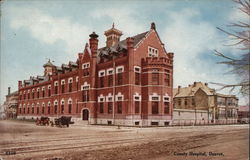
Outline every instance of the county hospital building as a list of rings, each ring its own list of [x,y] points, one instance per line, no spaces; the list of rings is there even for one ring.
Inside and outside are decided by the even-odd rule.
[[[173,109],[173,53],[167,52],[156,30],[156,25],[152,23],[149,31],[121,40],[122,32],[116,29],[113,24],[112,28],[104,32],[106,39],[106,46],[102,48],[98,48],[98,35],[94,32],[90,34],[89,44],[86,44],[83,53],[79,53],[76,61],[71,61],[67,64],[63,64],[60,66],[54,66],[50,60],[44,66],[44,76],[29,77],[30,79],[18,82],[18,92],[19,96],[18,105],[18,118],[34,118],[43,116],[47,116],[52,119],[63,115],[72,116],[73,121],[78,122],[87,122],[90,124],[104,124],[127,125],[131,126],[136,125],[144,126],[157,125],[162,126],[171,124]]]

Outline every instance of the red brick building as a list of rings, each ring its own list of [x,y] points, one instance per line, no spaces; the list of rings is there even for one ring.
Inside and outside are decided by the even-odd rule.
[[[86,121],[91,124],[139,125],[141,126],[160,125],[162,126],[171,123],[173,106],[172,101],[173,97],[172,93],[173,85],[173,53],[168,53],[165,49],[156,30],[155,24],[153,22],[149,31],[125,39],[121,41],[122,32],[113,27],[105,32],[106,40],[106,46],[98,49],[98,35],[94,32],[90,35],[89,44],[86,44],[84,51],[78,54],[78,58],[76,62],[70,62],[67,64],[63,64],[59,67],[54,65],[49,61],[44,66],[44,76],[30,77],[30,80],[19,81],[18,86],[19,97],[18,108],[18,118],[34,118],[42,116],[57,117],[63,115],[70,115],[74,121]]]

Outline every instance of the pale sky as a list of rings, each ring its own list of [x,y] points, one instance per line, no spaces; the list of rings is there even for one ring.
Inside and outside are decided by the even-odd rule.
[[[42,0],[4,0],[1,4],[1,97],[0,104],[4,102],[8,86],[11,86],[12,91],[16,91],[18,80],[22,80],[27,79],[31,76],[43,75],[43,64],[47,62],[46,58],[54,59],[56,66],[71,61],[76,61],[77,54],[82,51],[89,37],[88,35],[94,31],[99,35],[99,47],[103,47],[105,43],[104,31],[110,28],[114,21],[115,27],[123,32],[121,39],[141,33],[149,30],[151,22],[155,22],[157,31],[166,48],[167,52],[174,52],[174,87],[180,85],[184,87],[196,81],[208,82],[231,83],[235,83],[239,80],[237,76],[225,73],[230,71],[229,66],[217,64],[221,59],[213,54],[213,50],[216,49],[225,53],[230,56],[236,57],[240,55],[241,51],[236,48],[233,48],[223,45],[228,43],[228,37],[215,27],[220,27],[226,29],[228,24],[241,20],[246,21],[248,17],[239,11],[236,4],[230,0],[205,0],[201,1],[193,0],[148,0],[144,1],[136,0],[121,1],[111,0],[54,0],[50,1]],[[240,97],[240,104],[245,104],[244,100]],[[213,89],[219,87],[209,84]],[[229,94],[228,90],[220,93]]]

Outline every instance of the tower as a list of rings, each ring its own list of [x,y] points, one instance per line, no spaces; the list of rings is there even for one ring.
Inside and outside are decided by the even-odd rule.
[[[47,63],[43,65],[44,69],[44,76],[47,76],[52,75],[53,71],[53,69],[54,65],[50,62],[50,58]]]
[[[104,34],[107,38],[106,43],[106,47],[111,47],[120,41],[120,36],[121,38],[122,33],[121,31],[115,28],[114,29],[114,24],[113,22],[112,28],[104,32]]]

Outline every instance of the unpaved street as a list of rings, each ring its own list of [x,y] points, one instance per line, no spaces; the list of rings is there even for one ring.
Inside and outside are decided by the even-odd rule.
[[[213,126],[166,127],[146,128],[120,127],[120,128],[113,126],[97,126],[93,125],[89,126],[72,125],[68,128],[59,128],[47,126],[37,126],[33,123],[17,121],[0,121],[0,159],[9,160],[91,160],[118,160],[120,159],[129,160],[127,159],[136,160],[206,160],[212,159],[225,160],[247,160],[249,156],[249,125],[235,125]]]

